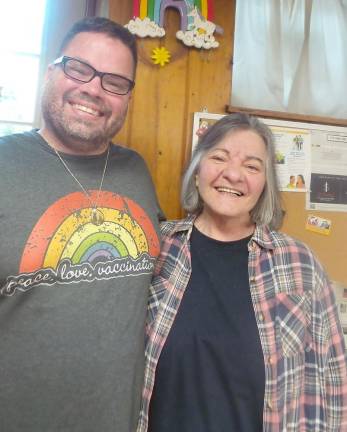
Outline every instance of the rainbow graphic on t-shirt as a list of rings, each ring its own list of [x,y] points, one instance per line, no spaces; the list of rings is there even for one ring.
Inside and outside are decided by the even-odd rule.
[[[150,275],[153,270],[155,260],[159,252],[159,239],[152,223],[145,211],[131,199],[110,192],[102,191],[99,196],[98,191],[90,191],[90,202],[83,193],[79,192],[72,193],[59,199],[48,208],[39,219],[31,232],[24,248],[19,267],[19,273],[8,277],[4,286],[0,287],[0,295],[12,296],[17,292],[25,292],[39,285],[52,285],[56,283],[76,283],[81,281],[90,282],[127,276]],[[97,203],[97,210],[103,217],[96,222],[92,216],[93,208],[90,203]]]
[[[143,253],[147,253],[151,256],[157,256],[159,249],[158,238],[151,222],[143,209],[132,200],[110,192],[102,192],[97,199],[97,191],[90,191],[91,201],[98,201],[98,208],[104,216],[104,221],[99,225],[93,224],[91,220],[92,208],[83,193],[76,192],[62,198],[49,207],[38,221],[29,238],[23,253],[19,269],[20,273],[32,272],[42,268],[48,268],[56,269],[60,261],[68,258],[73,265],[85,262],[92,264],[101,261],[107,261],[116,258],[128,256],[135,259]]]

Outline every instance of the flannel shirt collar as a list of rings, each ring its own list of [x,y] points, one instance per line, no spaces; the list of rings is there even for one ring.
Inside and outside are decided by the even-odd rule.
[[[179,220],[174,221],[164,222],[162,226],[162,234],[172,236],[176,234],[187,232],[187,240],[189,241],[190,237],[193,227],[197,215],[188,215],[185,219]],[[273,249],[278,245],[278,241],[277,237],[276,232],[270,230],[268,226],[264,226],[257,225],[253,235],[249,243],[254,242],[260,247],[264,249]]]
[[[175,220],[161,223],[161,228],[162,234],[164,234],[170,236],[180,233],[188,232],[187,237],[189,241],[189,239],[193,228],[194,222],[197,216],[195,215],[190,215],[185,218],[180,220]]]

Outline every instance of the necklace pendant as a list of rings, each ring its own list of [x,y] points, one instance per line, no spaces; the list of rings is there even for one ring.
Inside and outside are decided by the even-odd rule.
[[[107,149],[107,153],[100,183],[98,190],[96,199],[94,200],[91,199],[91,195],[87,189],[83,185],[71,170],[62,157],[56,148],[52,146],[53,149],[61,163],[69,174],[79,186],[88,200],[92,208],[91,211],[91,221],[94,225],[98,226],[104,223],[105,218],[103,213],[97,207],[103,184],[107,167],[110,151],[110,144]]]
[[[102,224],[104,221],[104,216],[100,209],[94,208],[91,211],[91,221],[94,225],[98,226]]]

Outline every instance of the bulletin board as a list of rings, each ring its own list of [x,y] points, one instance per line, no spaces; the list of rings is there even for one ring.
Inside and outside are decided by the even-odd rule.
[[[298,116],[293,116],[289,119],[265,115],[261,112],[250,112],[260,118],[273,129],[277,129],[301,131],[305,139],[305,132],[309,145],[316,148],[305,155],[306,159],[302,163],[300,170],[306,169],[306,188],[290,190],[289,184],[282,188],[281,194],[285,216],[281,231],[306,243],[314,252],[322,264],[332,281],[347,287],[347,120],[330,121],[318,122],[314,117],[312,122]],[[311,189],[312,167],[325,171],[316,160],[315,156],[323,136],[328,149],[331,141],[334,145],[335,140],[339,141],[338,147],[341,154],[336,155],[335,148],[325,157],[320,156],[323,168],[328,162],[328,158],[335,155],[336,171],[325,176],[321,186],[328,191],[322,194],[322,202],[315,203],[310,201],[313,195]],[[192,141],[192,149],[196,145],[199,137],[205,129],[215,122],[225,114],[214,114],[203,112],[194,113]],[[335,180],[336,188],[339,188],[339,199],[335,198],[335,203],[323,200],[331,195],[330,177]],[[320,178],[324,174],[320,173]]]

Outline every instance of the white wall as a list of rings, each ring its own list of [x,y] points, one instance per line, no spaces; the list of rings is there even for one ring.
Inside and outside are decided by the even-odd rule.
[[[42,87],[45,77],[45,73],[49,64],[56,59],[61,42],[73,23],[85,16],[87,0],[47,0],[46,14],[43,35],[43,55],[40,62],[40,71],[37,104],[35,114],[34,127],[40,128],[41,123],[40,97]],[[96,15],[101,16],[108,17],[109,13],[109,0],[96,0]]]
[[[73,23],[83,17],[85,13],[86,0],[47,0],[46,14],[43,35],[43,55],[40,62],[40,71],[38,91],[38,101],[35,112],[34,127],[40,128],[41,121],[40,97],[42,86],[44,81],[45,73],[49,64],[57,57],[60,44],[63,38]]]

